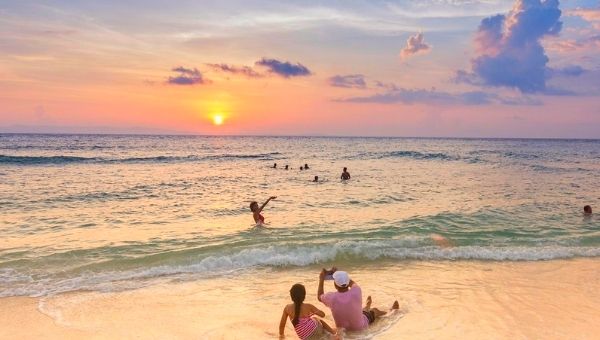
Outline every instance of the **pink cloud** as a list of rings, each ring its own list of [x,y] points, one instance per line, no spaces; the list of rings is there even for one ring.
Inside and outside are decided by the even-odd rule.
[[[400,54],[401,58],[405,59],[418,54],[423,54],[427,53],[431,50],[431,46],[424,42],[424,36],[422,32],[421,32],[409,37],[406,47],[402,50]]]
[[[600,34],[576,40],[559,40],[553,41],[547,45],[548,49],[556,52],[565,53],[570,52],[587,50],[600,48]]]
[[[600,29],[600,8],[593,8],[595,9],[588,8],[586,9],[580,8],[577,9],[568,11],[567,14],[573,16],[578,16],[589,22],[595,29]]]

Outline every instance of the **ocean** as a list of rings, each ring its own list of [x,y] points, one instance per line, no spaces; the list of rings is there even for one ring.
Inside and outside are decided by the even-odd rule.
[[[217,288],[230,279],[284,275],[290,282],[320,268],[336,265],[370,280],[368,272],[422,265],[432,266],[465,263],[515,266],[559,260],[596,259],[600,256],[600,217],[583,215],[583,205],[590,204],[594,210],[600,209],[600,140],[376,138],[338,137],[231,137],[103,135],[48,135],[0,134],[0,297],[32,297],[45,299],[38,309],[53,315],[46,307],[51,299],[77,292],[113,294],[178,285],[202,284]],[[252,201],[263,202],[270,196],[278,196],[264,208],[266,227],[256,228],[248,205]],[[339,179],[343,167],[347,167],[352,177],[348,182]],[[438,235],[448,240],[448,247],[435,243]],[[288,300],[285,289],[278,298]],[[310,169],[299,170],[306,163]]]

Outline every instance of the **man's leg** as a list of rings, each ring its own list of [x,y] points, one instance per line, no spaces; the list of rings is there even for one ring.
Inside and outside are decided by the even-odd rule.
[[[372,299],[371,296],[368,296],[366,300],[366,304],[364,308],[363,307],[363,311],[368,312],[371,310]]]
[[[370,312],[371,311],[372,311],[375,318],[376,319],[382,316],[387,314],[388,312],[383,311],[378,309],[379,308],[370,308]],[[390,311],[399,309],[399,304],[397,300],[393,302],[393,304],[390,310]],[[370,305],[368,306],[370,307]]]

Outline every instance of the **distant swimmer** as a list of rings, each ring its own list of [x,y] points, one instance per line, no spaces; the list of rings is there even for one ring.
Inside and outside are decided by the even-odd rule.
[[[451,241],[447,238],[439,234],[435,234],[435,233],[430,235],[431,238],[435,244],[442,248],[449,248],[454,246],[453,242]]]
[[[277,163],[274,163],[273,167],[272,168],[276,169],[277,167]]]
[[[592,213],[592,209],[590,205],[585,205],[584,208],[584,214],[587,215],[591,215]]]
[[[289,168],[289,166],[287,165],[285,165],[285,170],[288,170]]]
[[[314,316],[325,317],[325,313],[313,305],[304,302],[306,294],[306,288],[301,284],[297,283],[292,286],[290,290],[290,296],[293,302],[285,306],[280,320],[279,331],[280,337],[284,337],[285,325],[288,318],[294,327],[296,333],[300,339],[321,339],[326,331],[331,334],[337,333],[324,321]]]
[[[318,182],[319,181],[319,177],[317,176],[315,176],[313,181],[311,182]]]
[[[349,180],[351,177],[350,173],[348,172],[346,166],[345,168],[344,166],[343,171],[341,175],[341,180]]]
[[[263,203],[262,206],[259,207],[257,202],[255,201],[251,202],[250,205],[250,209],[253,213],[253,217],[256,224],[263,224],[265,219],[263,215],[261,213],[262,211],[265,207],[271,200],[276,199],[276,196],[271,196],[268,200]]]
[[[302,166],[300,168],[301,171],[304,170]]]
[[[305,162],[304,169],[309,169],[308,163],[307,165]]]

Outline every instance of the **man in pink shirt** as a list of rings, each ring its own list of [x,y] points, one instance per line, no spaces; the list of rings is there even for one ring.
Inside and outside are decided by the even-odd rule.
[[[335,267],[328,271],[324,269],[321,272],[319,277],[318,298],[321,302],[331,309],[333,317],[338,328],[343,328],[349,331],[359,331],[365,329],[378,318],[387,313],[376,308],[371,308],[372,301],[370,295],[367,299],[366,307],[362,308],[362,293],[361,289],[354,281],[350,280],[349,275],[343,271],[337,271]],[[324,293],[324,282],[326,275],[331,274],[337,292]],[[391,309],[398,309],[399,305],[396,300]]]

